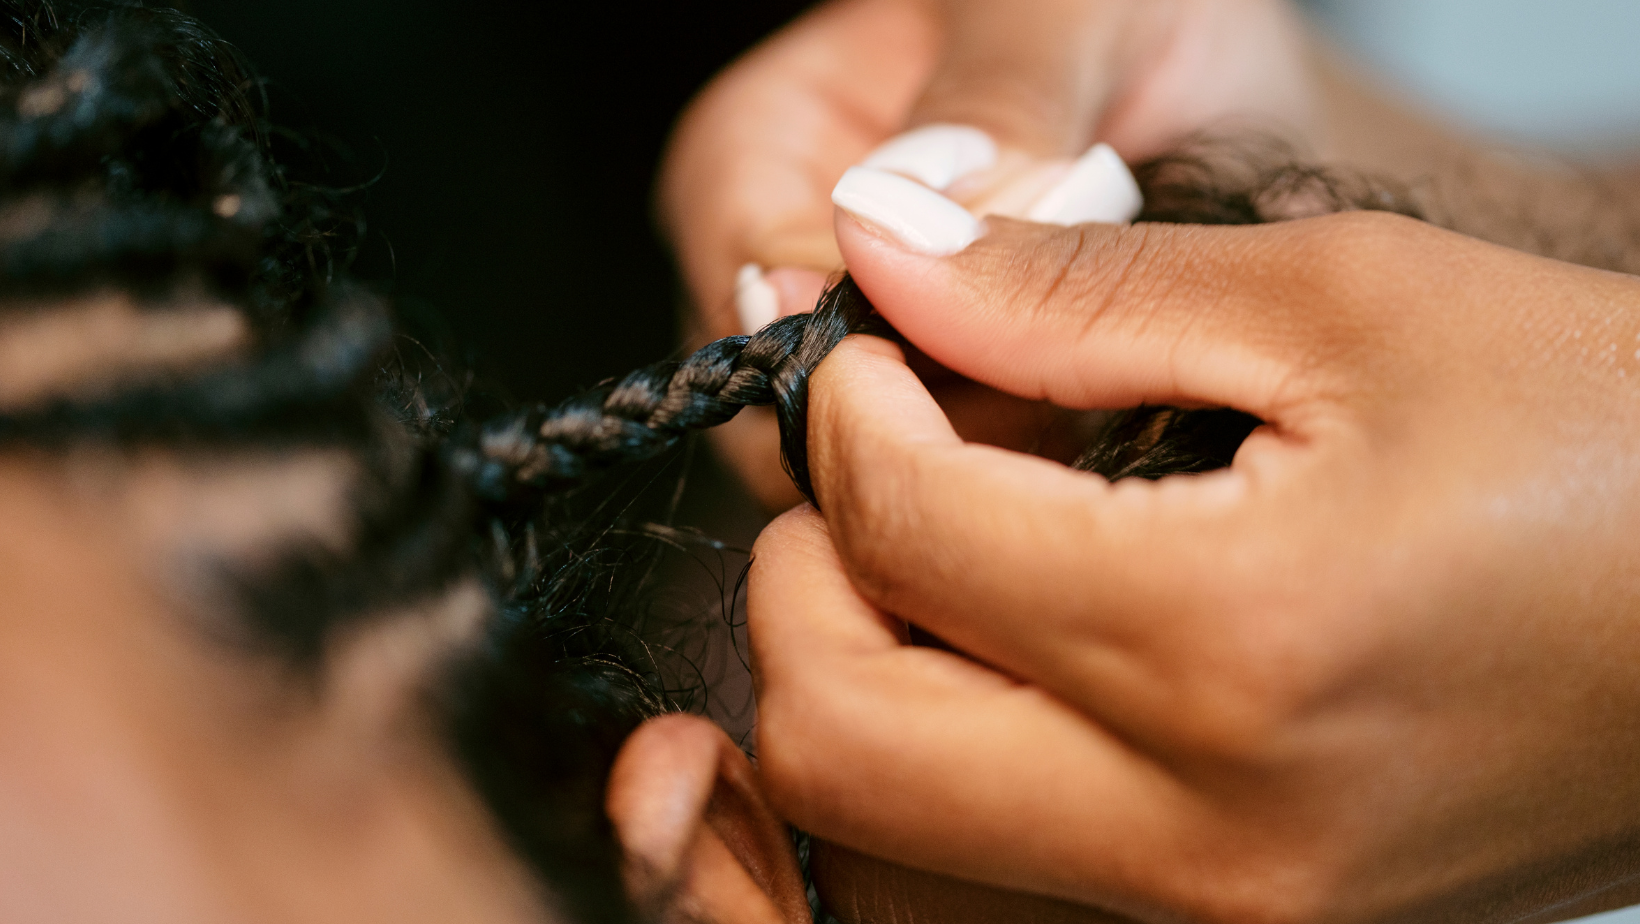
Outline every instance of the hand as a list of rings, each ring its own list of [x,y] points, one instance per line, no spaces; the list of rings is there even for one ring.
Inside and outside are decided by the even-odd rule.
[[[777,521],[757,544],[749,617],[759,687],[761,768],[777,810],[822,838],[898,864],[1069,900],[1152,921],[1554,920],[1640,899],[1640,531],[1640,281],[1507,251],[1398,217],[1359,213],[1253,228],[1152,227],[1055,229],[1001,220],[958,256],[927,258],[843,216],[837,233],[852,273],[890,323],[949,369],[1013,394],[1078,408],[1162,404],[1236,407],[1266,421],[1222,473],[1114,485],[1043,460],[961,442],[890,344],[857,337],[832,354],[813,379],[809,460],[825,518],[801,509]],[[906,645],[905,620],[968,655]]]
[[[1231,117],[1247,117],[1318,142],[1302,37],[1284,0],[1026,0],[831,0],[757,48],[716,80],[683,116],[661,173],[661,212],[694,306],[686,337],[694,345],[761,325],[764,319],[811,309],[827,275],[842,266],[832,235],[830,193],[843,172],[906,127],[939,122],[978,126],[1001,146],[993,164],[964,179],[952,195],[982,213],[1021,214],[1096,140],[1108,142],[1130,161],[1158,153],[1179,136]],[[721,448],[767,504],[784,508],[797,498],[779,466],[773,416],[747,413],[716,435]],[[963,425],[1022,418],[1016,401],[998,418],[999,396],[955,381],[938,394]],[[736,311],[736,273],[749,263],[770,269],[745,321]]]

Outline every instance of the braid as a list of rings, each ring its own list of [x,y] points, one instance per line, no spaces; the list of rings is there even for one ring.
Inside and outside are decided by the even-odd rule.
[[[724,338],[707,345],[682,362],[655,364],[550,409],[541,406],[494,420],[451,451],[457,467],[467,473],[481,498],[504,503],[522,494],[582,483],[595,472],[652,458],[672,448],[684,434],[724,424],[743,407],[774,405],[781,423],[783,461],[800,491],[813,500],[806,455],[807,383],[812,370],[850,333],[886,330],[852,279],[847,276],[828,290],[813,313],[780,318],[753,335]]]

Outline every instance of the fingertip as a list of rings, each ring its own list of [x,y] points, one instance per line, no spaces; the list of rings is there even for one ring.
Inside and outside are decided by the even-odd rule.
[[[917,180],[933,189],[942,191],[965,177],[992,167],[998,159],[998,145],[988,133],[972,126],[936,123],[912,129],[885,142],[864,159],[859,165],[875,169],[899,173]]]
[[[734,303],[743,334],[753,334],[779,317],[780,301],[779,293],[769,282],[766,274],[760,265],[748,262],[740,268],[736,275]]]
[[[1111,147],[1103,143],[1095,145],[1072,165],[1064,178],[1034,203],[1025,216],[1031,221],[1068,226],[1089,223],[1125,224],[1140,216],[1144,206],[1143,193],[1129,167]]]
[[[777,516],[763,528],[753,545],[754,569],[757,558],[771,551],[776,552],[793,541],[800,541],[824,535],[826,527],[824,519],[815,507],[806,502],[796,506]]]
[[[803,503],[779,515],[766,525],[753,544],[750,577],[750,593],[760,597],[765,589],[762,576],[772,571],[790,575],[794,568],[806,571],[805,563],[817,560],[835,560],[835,553],[827,524],[822,514],[811,504]],[[775,576],[768,580],[779,581],[781,577]]]
[[[777,295],[777,317],[785,317],[814,310],[827,285],[827,274],[812,269],[788,266],[771,268],[764,276],[765,281]]]
[[[928,256],[904,248],[895,240],[841,208],[835,218],[835,236],[847,270],[868,299],[888,321],[925,351],[929,347],[922,339],[966,322],[966,317],[956,312],[970,301],[976,286],[992,271],[999,255],[1006,266],[1014,255],[1035,251],[1042,237],[1065,232],[1063,228],[1028,224],[993,215],[983,220],[983,234],[961,252],[945,257]]]
[[[1124,283],[1123,268],[1132,266],[1148,234],[1112,225],[1086,224],[1070,228],[991,216],[986,236],[950,259],[934,260],[907,255],[876,239],[867,231],[839,222],[839,241],[852,277],[871,304],[899,334],[934,361],[960,375],[1021,398],[1052,401],[1070,407],[1114,406],[1087,383],[1109,381],[1116,373],[1148,362],[1144,371],[1164,368],[1153,356],[1140,357],[1122,352],[1132,336],[1095,339],[1087,335],[1104,295]],[[1134,285],[1109,295],[1124,309]],[[1116,383],[1124,391],[1143,391],[1150,382]],[[1108,327],[1117,326],[1110,311],[1105,312]]]
[[[621,748],[612,767],[607,798],[607,812],[619,827],[629,820],[642,821],[644,810],[655,801],[656,793],[623,785],[631,777],[648,773],[654,766],[665,766],[680,771],[695,771],[673,776],[677,787],[659,796],[662,801],[691,800],[691,795],[705,792],[706,782],[715,770],[720,729],[704,717],[681,713],[673,713],[649,719],[633,731]]]
[[[640,881],[630,884],[646,892],[674,879],[712,791],[718,770],[721,730],[701,717],[676,714],[654,718],[639,726],[622,746],[612,767],[606,789],[605,810]]]

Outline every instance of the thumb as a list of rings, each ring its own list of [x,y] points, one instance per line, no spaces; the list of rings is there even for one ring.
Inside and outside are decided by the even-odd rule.
[[[1255,227],[1219,228],[1163,225],[1054,227],[993,218],[982,221],[918,183],[866,169],[847,174],[835,193],[837,238],[848,268],[867,297],[899,332],[941,365],[1005,392],[1070,408],[1112,408],[1156,404],[1234,407],[1270,421],[1301,394],[1292,390],[1323,375],[1348,374],[1347,362],[1313,363],[1360,339],[1374,312],[1353,310],[1362,299],[1357,269],[1399,237],[1392,216],[1349,215]]]

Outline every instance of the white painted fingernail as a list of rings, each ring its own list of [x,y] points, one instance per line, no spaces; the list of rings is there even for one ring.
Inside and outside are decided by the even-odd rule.
[[[909,176],[936,190],[944,190],[963,177],[995,165],[998,155],[997,145],[987,133],[971,126],[936,124],[912,130],[889,140],[862,161],[861,166]]]
[[[744,332],[750,334],[757,332],[777,318],[780,304],[779,295],[776,289],[766,281],[762,268],[758,264],[748,263],[741,268],[737,275],[735,294],[735,307]]]
[[[983,224],[959,205],[920,183],[897,174],[857,166],[848,170],[833,190],[833,203],[863,221],[881,228],[909,249],[932,256],[948,256],[964,249],[982,234]]]
[[[1072,225],[1093,222],[1113,224],[1127,223],[1139,215],[1143,207],[1143,197],[1131,172],[1115,151],[1106,144],[1097,144],[1080,158],[1061,182],[1044,194],[1030,209],[1026,217],[1033,222]]]

